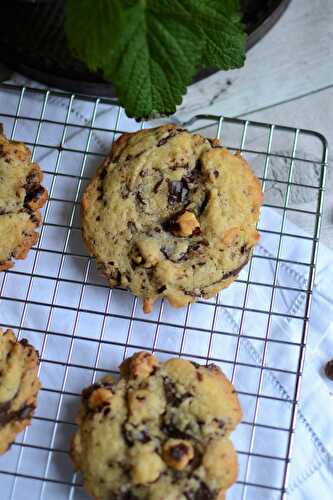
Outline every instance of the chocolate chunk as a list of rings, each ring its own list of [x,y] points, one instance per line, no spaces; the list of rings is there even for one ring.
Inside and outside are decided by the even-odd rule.
[[[156,292],[160,293],[164,292],[167,288],[164,284],[163,286],[162,286],[156,290],[158,291]]]
[[[247,258],[241,265],[233,270],[230,271],[224,274],[223,275],[221,279],[222,280],[227,279],[230,277],[238,275],[243,268],[247,263],[249,259]]]
[[[225,425],[225,422],[223,420],[215,418],[214,420],[217,424],[217,425],[221,430],[224,429]]]
[[[107,172],[106,168],[103,168],[100,174],[99,175],[100,180],[103,180],[107,174]]]
[[[155,185],[153,189],[153,192],[156,193],[158,192],[159,188],[161,185],[163,181],[163,178],[159,180]]]
[[[188,490],[184,492],[184,496],[185,496],[187,500],[215,500],[217,497],[217,493],[210,490],[208,486],[202,481],[200,481],[198,490]]]
[[[196,252],[200,249],[201,243],[199,242],[197,243],[196,244],[189,247],[189,250],[193,251],[191,252]]]
[[[191,361],[191,364],[197,369],[201,367],[202,366],[198,363],[193,361]]]
[[[193,236],[197,236],[201,234],[201,230],[200,227],[197,227],[193,230],[192,235]]]
[[[169,438],[180,439],[190,439],[193,437],[188,433],[182,431],[175,426],[171,424],[166,424],[161,427],[161,431],[166,434]]]
[[[198,211],[198,214],[201,215],[203,213],[207,206],[210,198],[210,194],[207,192],[206,191],[205,196],[203,202],[200,207]]]
[[[132,434],[126,427],[126,423],[125,422],[122,426],[122,434],[126,443],[129,447],[132,447],[134,443],[134,440]]]
[[[7,412],[10,406],[10,402],[6,402],[1,405],[0,410],[0,426],[3,426],[12,421],[19,420],[23,420],[27,419],[31,417],[35,407],[34,405],[23,405],[19,410],[15,411]]]
[[[139,441],[145,444],[146,443],[150,441],[151,441],[151,437],[144,431],[141,431],[138,436],[137,439]]]
[[[177,132],[174,130],[173,130],[165,137],[160,139],[158,143],[157,142],[157,147],[159,147],[165,144],[168,140],[177,135]]]
[[[121,283],[121,274],[119,270],[117,269],[116,269],[112,271],[107,271],[106,273],[108,278],[113,281],[116,285],[120,285]]]
[[[27,191],[27,193],[24,200],[24,205],[26,208],[26,205],[30,203],[32,201],[36,201],[40,199],[44,194],[45,193],[45,189],[44,187],[39,185],[36,189]]]
[[[165,396],[168,404],[174,405],[172,404],[177,400],[176,391],[176,387],[170,379],[166,377],[163,382],[164,386]]]
[[[146,201],[143,198],[141,193],[139,191],[136,195],[136,198],[139,203],[143,205],[146,205]]]
[[[325,366],[325,373],[328,379],[333,380],[333,359],[329,361],[328,361]]]
[[[34,412],[35,406],[33,405],[26,405],[21,408],[21,409],[14,413],[18,414],[17,415],[17,419],[20,420],[24,420],[31,417],[33,410]]]
[[[135,441],[137,441],[145,444],[146,443],[152,440],[151,439],[151,438],[147,432],[143,430],[144,431],[138,431],[136,427],[131,425],[126,422],[125,422],[122,427],[122,434],[128,446],[131,447],[133,446]]]
[[[184,181],[185,181],[190,185],[198,184],[201,177],[201,173],[200,170],[195,167],[194,169],[193,169],[183,177]]]
[[[169,168],[173,171],[174,171],[181,168],[182,169],[187,169],[189,168],[189,164],[188,162],[186,163],[175,163],[169,166]]]
[[[183,394],[177,394],[177,390],[175,384],[167,377],[165,377],[163,381],[165,394],[166,399],[168,404],[170,404],[174,407],[177,407],[186,399],[193,396],[190,392],[186,392]]]
[[[127,226],[131,233],[133,233],[137,231],[137,228],[134,222],[130,221],[127,224]]]
[[[110,494],[108,497],[109,500],[136,500],[139,498],[129,490],[124,492],[118,493],[114,493],[110,492]]]
[[[180,461],[184,455],[186,455],[188,452],[188,448],[184,443],[180,443],[180,444],[171,447],[169,452],[172,457],[177,461]]]
[[[121,188],[121,195],[122,199],[127,199],[129,195],[130,191],[129,187],[127,185],[123,185]]]
[[[160,139],[161,140],[157,143],[157,147],[159,147],[165,144],[167,141],[169,137],[164,138]]]
[[[165,247],[161,247],[161,249],[160,249],[163,255],[169,260],[174,263],[179,262],[186,259],[186,256],[187,252],[186,252],[179,254],[177,258],[173,258],[173,252],[167,248]],[[165,229],[168,230],[169,232],[169,229]],[[168,227],[167,225],[166,227]]]
[[[196,376],[199,382],[201,382],[203,380],[203,376],[202,373],[198,372],[196,372]]]
[[[183,178],[179,181],[168,181],[168,187],[169,191],[168,200],[169,204],[172,205],[178,203],[183,203],[186,201],[189,191],[187,181]]]
[[[215,493],[209,489],[209,487],[202,481],[201,480],[198,490],[196,490],[195,495],[193,500],[214,500],[216,497]]]
[[[201,158],[198,158],[196,162],[195,167],[196,170],[201,173],[202,171],[202,162]]]
[[[26,178],[26,183],[23,187],[27,190],[25,191],[30,191],[37,187],[39,184],[38,179],[36,175],[36,172],[32,172],[34,173],[30,173]]]
[[[11,400],[3,403],[0,403],[0,417],[1,419],[1,414],[4,413],[8,412],[9,409],[11,405]]]
[[[217,372],[216,371],[220,372],[220,368],[218,367],[219,366],[213,363],[211,363],[205,367],[210,371],[215,372],[213,371]]]
[[[233,276],[237,276],[243,268],[248,262],[249,258],[249,255],[240,266],[236,268],[235,269],[223,274],[219,279],[212,283],[208,283],[204,286],[201,288],[205,288],[211,286],[212,286],[219,283],[223,280],[227,279]],[[190,294],[194,292],[184,290],[184,294],[188,292]]]
[[[24,338],[19,341],[19,342],[22,346],[26,347],[30,346],[28,339]]]
[[[216,170],[214,170],[213,174],[215,177],[215,178],[219,177],[219,172]]]

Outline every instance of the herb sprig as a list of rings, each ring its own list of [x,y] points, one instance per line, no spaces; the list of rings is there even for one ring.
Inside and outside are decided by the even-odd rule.
[[[213,67],[226,70],[241,67],[245,59],[245,34],[238,0],[67,0],[65,26],[70,47],[74,52],[92,71],[101,70],[105,78],[111,80],[115,86],[120,104],[123,105],[128,115],[138,118],[148,117],[158,114],[172,114],[181,102],[188,86],[199,69]]]

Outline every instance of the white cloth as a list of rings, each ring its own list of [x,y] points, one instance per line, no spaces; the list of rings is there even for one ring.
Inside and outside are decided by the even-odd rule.
[[[198,304],[192,306],[187,321],[187,333],[182,335],[186,311],[164,306],[161,321],[175,326],[161,326],[156,338],[156,324],[139,322],[143,316],[139,305],[135,308],[130,340],[132,347],[125,352],[128,356],[138,345],[150,349],[155,339],[156,348],[177,352],[183,343],[182,351],[190,355],[223,359],[221,365],[240,391],[245,422],[253,422],[254,412],[259,425],[252,436],[252,425],[242,424],[234,434],[234,441],[240,453],[240,483],[231,488],[228,499],[277,499],[282,485],[291,416],[289,400],[295,398],[295,374],[299,364],[309,271],[309,266],[281,262],[275,282],[276,287],[273,298],[271,286],[274,282],[279,236],[263,232],[252,261],[250,280],[256,283],[246,287],[250,266],[243,270],[238,281],[220,295],[216,316],[212,305]],[[86,277],[89,284],[82,297],[80,285],[61,282],[55,293],[55,278],[59,270],[60,256],[41,251],[34,273],[50,279],[35,278],[29,292],[29,276],[9,273],[3,286],[3,297],[24,298],[28,292],[31,303],[25,312],[23,304],[4,299],[0,303],[0,323],[16,326],[23,315],[21,336],[28,337],[42,352],[43,362],[40,370],[44,388],[78,392],[97,374],[79,366],[93,367],[97,359],[101,370],[116,369],[124,354],[123,346],[129,330],[129,322],[124,316],[131,314],[133,299],[129,293],[114,290],[108,304],[108,289],[94,287],[94,283],[104,283],[92,265]],[[333,384],[324,375],[323,366],[333,355],[333,302],[330,291],[333,280],[332,252],[322,246],[320,250],[312,299],[309,334],[289,479],[289,498],[296,500],[331,500],[333,484],[333,433],[331,429],[333,418]],[[71,481],[74,474],[66,454],[54,452],[50,457],[46,448],[68,449],[68,443],[74,427],[59,425],[55,428],[52,422],[35,419],[24,438],[26,443],[20,459],[20,447],[14,445],[9,453],[0,458],[0,470],[10,472],[16,469],[19,460],[19,474],[37,477],[47,476],[58,481]],[[36,417],[72,420],[77,410],[78,400],[69,394],[62,398],[58,407],[59,396],[49,391],[41,391]],[[36,149],[35,158],[45,170],[81,174],[82,155],[73,153],[63,154],[60,164],[56,164],[57,150],[41,147]],[[66,256],[60,271],[61,278],[83,280],[86,269],[87,258],[77,229],[67,242],[67,251],[82,254],[83,258]],[[312,241],[305,239],[283,237],[279,258],[296,262],[311,262]],[[12,499],[39,498],[42,483],[19,477],[15,485]],[[40,243],[41,248],[61,250],[66,242],[66,232],[60,228],[47,226]],[[52,202],[46,221],[65,225],[70,219],[73,207],[71,203]],[[73,200],[77,187],[77,180],[59,176],[53,187],[54,198]],[[54,120],[65,120],[68,100],[50,96],[44,117]],[[74,100],[70,121],[81,125],[90,124],[92,104]],[[89,152],[104,154],[108,151],[112,134],[95,130],[90,138]],[[59,146],[63,128],[44,125],[40,131],[39,144]],[[269,208],[262,208],[260,228],[279,231],[282,220],[280,214]],[[95,127],[113,127],[117,119],[117,110],[101,105],[95,120]],[[69,128],[65,143],[68,148],[81,148],[89,137],[86,129]],[[71,487],[50,482],[44,486],[43,496],[49,500],[67,498]],[[40,97],[29,95],[23,101],[21,114],[38,117],[43,106]],[[28,141],[36,135],[36,126],[27,121],[18,124],[15,138]],[[1,500],[9,498],[14,485],[12,476],[0,474]],[[0,111],[15,114],[17,101],[0,92]],[[30,252],[27,260],[16,264],[15,271],[31,272],[36,252]],[[121,131],[139,129],[139,124],[121,115],[118,127]],[[95,170],[98,159],[89,157],[84,167],[84,174],[89,177]],[[303,230],[287,220],[283,232],[306,236]],[[242,485],[246,478],[248,483],[275,486],[277,490],[265,489]],[[115,344],[84,341],[84,337],[99,338],[102,329],[104,339]],[[102,315],[93,315],[92,311],[103,312],[106,306],[111,314],[104,323]],[[253,453],[247,469],[247,453],[252,438]],[[66,362],[69,354],[72,365],[67,372],[60,362]],[[4,117],[5,131],[9,132],[13,121]],[[44,343],[44,335],[36,332],[47,328],[51,331]],[[87,498],[80,488],[72,498]],[[237,351],[239,364],[233,372],[233,361]],[[50,305],[53,299],[56,306],[49,321]],[[263,358],[271,370],[260,370]],[[50,189],[53,176],[47,175],[45,181]],[[160,311],[158,306],[151,317],[156,320]],[[269,397],[255,399],[260,384],[260,394]],[[72,225],[79,225],[77,210]],[[246,314],[241,313],[246,294]],[[275,314],[268,321],[270,308]],[[240,325],[243,337],[237,337]],[[79,304],[82,311],[77,315],[76,309]],[[43,451],[32,446],[45,446]],[[281,457],[272,460],[263,456]],[[265,346],[267,327],[269,339]],[[62,304],[72,309],[61,309]],[[73,330],[75,342],[71,344]],[[211,327],[215,333],[210,337]]]

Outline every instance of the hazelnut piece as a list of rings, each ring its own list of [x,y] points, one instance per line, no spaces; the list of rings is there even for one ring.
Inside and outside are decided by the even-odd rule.
[[[174,226],[171,231],[174,235],[186,237],[191,235],[200,233],[200,225],[194,213],[189,211],[185,211],[176,218],[175,221]]]
[[[178,439],[170,439],[164,444],[163,451],[163,457],[165,461],[168,465],[174,469],[179,470],[183,470],[194,457],[194,452],[193,447],[190,441]]]

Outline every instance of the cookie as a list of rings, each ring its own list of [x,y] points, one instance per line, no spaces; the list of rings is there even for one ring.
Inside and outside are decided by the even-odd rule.
[[[83,237],[90,252],[112,287],[119,285],[132,291],[134,295],[143,298],[145,312],[150,312],[157,297],[165,297],[173,306],[180,307],[198,299],[211,297],[234,281],[249,259],[253,248],[259,237],[256,229],[262,197],[260,183],[240,154],[232,154],[215,139],[211,140],[173,125],[165,126],[122,135],[113,145],[111,152],[90,182],[83,196],[82,205],[82,217]]]
[[[38,352],[24,339],[18,341],[12,331],[8,330],[3,333],[0,328],[0,454],[5,453],[15,439],[17,433],[21,432],[24,428],[30,424],[33,412],[36,406],[36,399],[40,384],[37,373],[38,371]]]
[[[38,234],[35,230],[41,223],[41,216],[39,210],[47,200],[47,190],[41,186],[43,175],[39,166],[31,161],[31,152],[23,143],[7,139],[3,134],[3,130],[0,123],[0,272],[13,267],[13,259],[24,259],[32,246],[37,242]]]
[[[241,411],[238,398],[232,385],[217,366],[211,365],[206,367],[181,359],[171,359],[162,364],[148,352],[139,352],[120,366],[121,377],[117,382],[109,375],[82,391],[82,401],[78,419],[79,428],[72,441],[71,455],[77,469],[83,473],[85,487],[98,500],[134,499],[155,500],[223,500],[225,491],[236,481],[238,471],[237,456],[229,436],[241,420]]]

